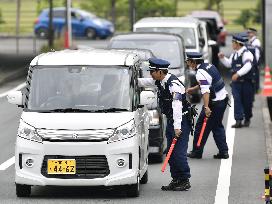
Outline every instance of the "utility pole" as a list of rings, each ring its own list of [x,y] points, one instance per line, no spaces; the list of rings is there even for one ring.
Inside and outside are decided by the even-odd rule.
[[[53,48],[54,35],[53,24],[53,0],[49,0],[49,29],[48,44],[49,48]]]
[[[111,16],[112,22],[115,28],[116,18],[116,0],[111,0]]]
[[[20,25],[20,12],[21,4],[21,0],[17,0],[17,4],[16,15],[16,53],[18,56],[19,52],[19,41]]]
[[[130,18],[130,30],[133,31],[133,26],[135,22],[135,0],[129,0],[129,4]]]
[[[66,21],[65,38],[64,47],[66,48],[70,48],[72,44],[72,34],[71,17],[71,0],[66,0]]]

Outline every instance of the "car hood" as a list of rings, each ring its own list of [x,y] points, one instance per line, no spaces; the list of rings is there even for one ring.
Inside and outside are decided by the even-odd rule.
[[[23,112],[21,118],[24,122],[36,128],[53,129],[71,129],[75,130],[92,129],[104,129],[115,128],[126,123],[134,118],[134,112],[126,112],[104,113],[49,113],[27,112]]]

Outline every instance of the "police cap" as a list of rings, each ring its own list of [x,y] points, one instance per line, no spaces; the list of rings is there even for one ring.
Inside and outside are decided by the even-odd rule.
[[[156,58],[149,58],[149,67],[148,71],[153,70],[159,69],[163,69],[167,70],[169,65],[171,64],[167,61],[162,59]]]
[[[234,34],[232,40],[233,41],[241,44],[245,44],[246,43],[248,39],[247,39],[240,33],[236,34]]]
[[[248,32],[241,32],[240,34],[244,39],[246,41],[250,40],[249,39]]]
[[[257,30],[254,28],[251,27],[247,29],[249,33],[250,32],[254,32],[257,33]]]
[[[203,59],[203,57],[202,53],[196,52],[186,52],[187,58],[186,60],[192,59],[195,60]]]

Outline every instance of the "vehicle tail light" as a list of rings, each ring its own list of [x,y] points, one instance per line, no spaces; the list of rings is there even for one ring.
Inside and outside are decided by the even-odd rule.
[[[34,24],[38,24],[39,22],[39,18],[37,18],[36,20],[35,18]]]

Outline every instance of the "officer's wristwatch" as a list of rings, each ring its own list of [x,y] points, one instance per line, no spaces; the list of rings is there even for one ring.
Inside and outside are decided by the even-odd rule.
[[[210,107],[204,107],[205,111],[206,110]]]

